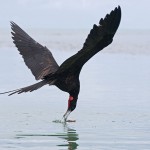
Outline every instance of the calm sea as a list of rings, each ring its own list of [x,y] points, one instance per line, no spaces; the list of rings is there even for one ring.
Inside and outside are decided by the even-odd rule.
[[[52,86],[46,86],[32,93],[28,93],[19,95],[14,95],[10,97],[6,95],[0,95],[0,150],[29,150],[73,150],[77,149],[82,150],[141,150],[148,150],[150,147],[150,76],[150,31],[140,31],[126,30],[122,31],[118,30],[113,43],[91,59],[83,68],[80,77],[81,89],[76,110],[71,113],[69,119],[77,120],[76,122],[64,124],[59,122],[67,108],[68,94],[63,92]],[[30,71],[25,65],[17,50],[14,46],[11,37],[10,31],[0,29],[0,64],[1,68],[0,75],[0,92],[11,90],[26,86],[36,82]],[[60,65],[66,59],[81,49],[86,37],[89,32],[88,30],[26,30],[32,37],[40,43],[49,48]]]

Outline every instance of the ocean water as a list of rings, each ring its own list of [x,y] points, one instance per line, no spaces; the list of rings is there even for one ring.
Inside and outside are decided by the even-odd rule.
[[[10,96],[4,95],[0,95],[0,150],[42,150],[101,150],[148,150],[150,146],[150,72],[150,31],[131,31],[118,31],[112,44],[92,58],[83,68],[80,76],[81,88],[79,96],[77,108],[70,115],[68,119],[76,120],[76,122],[64,123],[59,122],[67,108],[68,94],[61,91],[53,86],[46,86],[32,93]],[[17,50],[14,46],[11,39],[10,31],[2,30],[1,28],[0,49],[1,53],[0,58],[1,73],[0,74],[0,92],[11,90],[26,86],[36,82],[29,69],[25,66],[23,61]],[[87,30],[57,30],[53,31],[43,30],[28,30],[29,34],[40,43],[47,46],[51,50],[59,65],[67,58],[80,50],[89,31]]]

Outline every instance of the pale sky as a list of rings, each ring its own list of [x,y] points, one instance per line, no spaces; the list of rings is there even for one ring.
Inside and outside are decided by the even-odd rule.
[[[97,25],[100,19],[100,18],[104,16],[117,6],[120,5],[122,9],[122,19],[120,27],[122,29],[150,29],[150,0],[0,0],[0,28],[10,28],[10,21],[14,21],[22,27],[29,28],[66,28],[66,29],[71,28],[79,28],[83,29],[91,28],[95,22]]]

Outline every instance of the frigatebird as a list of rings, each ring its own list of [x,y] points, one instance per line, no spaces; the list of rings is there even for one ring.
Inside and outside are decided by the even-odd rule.
[[[69,93],[68,107],[66,112],[63,117],[65,121],[71,112],[76,108],[78,96],[80,89],[80,85],[79,76],[82,68],[85,63],[92,57],[97,53],[107,46],[112,43],[115,34],[119,26],[121,18],[121,10],[120,6],[118,6],[103,18],[105,19],[101,18],[98,25],[94,24],[81,50],[77,52],[77,53],[66,60],[59,66],[55,60],[52,54],[48,48],[42,45],[37,42],[31,37],[15,23],[11,21],[12,37],[13,41],[23,58],[25,63],[35,77],[36,80],[43,80],[39,82],[29,86],[14,90],[2,93],[1,94],[9,93],[9,96],[16,93],[20,94],[24,92],[31,92],[40,88],[45,85],[54,85],[61,90]]]

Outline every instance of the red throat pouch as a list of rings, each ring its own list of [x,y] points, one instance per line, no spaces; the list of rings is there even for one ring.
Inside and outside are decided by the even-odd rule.
[[[70,103],[74,98],[71,96],[69,96],[68,105],[68,109],[70,107]]]

